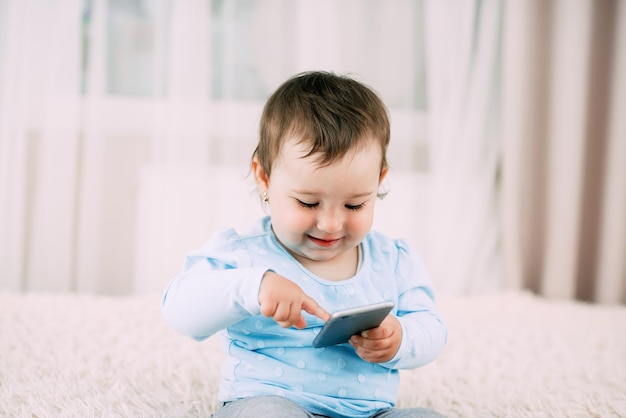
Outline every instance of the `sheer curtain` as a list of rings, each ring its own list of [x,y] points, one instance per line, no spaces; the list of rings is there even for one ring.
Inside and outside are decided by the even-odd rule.
[[[430,223],[427,255],[432,273],[441,289],[450,293],[471,293],[497,290],[501,288],[500,231],[498,216],[499,128],[501,40],[503,8],[501,1],[471,1],[461,2],[432,0],[426,3],[429,117],[428,130],[430,141]]]
[[[503,243],[506,277],[509,286],[527,288],[552,298],[571,298],[610,303],[626,303],[626,96],[626,4],[622,1],[563,0],[537,1],[509,1],[507,11],[505,90],[503,143],[502,190]]]
[[[386,1],[200,0],[177,1],[165,0],[0,0],[0,288],[18,291],[70,291],[118,294],[137,292],[160,292],[169,278],[177,272],[185,252],[201,244],[219,226],[244,227],[263,213],[247,175],[247,164],[257,138],[257,123],[264,100],[284,79],[302,70],[317,69],[350,73],[377,88],[392,112],[394,141],[389,155],[396,179],[389,199],[382,202],[378,226],[392,234],[411,231],[410,240],[423,244],[422,224],[426,218],[412,219],[423,192],[414,183],[426,171],[425,78],[422,2],[410,0]]]
[[[76,230],[74,221],[77,211],[75,196],[79,158],[77,130],[80,112],[78,91],[79,67],[79,39],[80,9],[78,0],[63,0],[56,2],[0,2],[1,30],[0,45],[0,276],[4,286],[14,289],[23,289],[31,286],[44,288],[70,288],[73,284],[73,257]]]
[[[626,113],[626,7],[622,1],[565,0],[537,1],[512,0],[505,3],[494,1],[457,3],[445,1],[427,2],[429,95],[430,181],[431,214],[428,254],[433,275],[445,290],[457,293],[494,290],[504,288],[527,289],[550,298],[565,298],[610,303],[626,303],[626,125],[623,117]]]
[[[377,206],[375,229],[408,239],[424,256],[440,293],[469,293],[519,287],[552,297],[619,303],[626,302],[626,124],[626,5],[616,0],[413,1],[183,0],[0,0],[0,288],[19,291],[74,291],[107,293],[158,292],[178,269],[185,252],[201,244],[218,226],[244,227],[263,213],[247,176],[247,161],[256,141],[257,120],[266,96],[291,74],[312,68],[350,73],[377,88],[391,110],[392,124],[390,195]]]

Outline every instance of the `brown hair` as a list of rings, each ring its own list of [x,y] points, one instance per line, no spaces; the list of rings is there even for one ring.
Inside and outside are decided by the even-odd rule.
[[[386,153],[390,138],[390,125],[387,109],[377,94],[369,87],[349,77],[336,75],[332,73],[316,71],[301,73],[284,82],[270,97],[266,103],[260,121],[260,139],[253,155],[257,157],[261,166],[268,176],[285,140],[295,138],[300,142],[311,146],[307,156],[314,155],[319,156],[320,165],[328,165],[341,158],[354,147],[368,145],[371,140],[379,143],[382,157],[380,172],[387,167]]]

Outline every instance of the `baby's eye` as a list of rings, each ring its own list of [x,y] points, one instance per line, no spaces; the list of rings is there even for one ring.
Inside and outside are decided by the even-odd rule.
[[[346,208],[350,210],[357,211],[363,208],[364,207],[364,203],[360,203],[362,204],[354,205],[345,205]]]
[[[303,208],[312,209],[318,206],[320,204],[318,203],[310,203],[304,202],[298,199],[296,199],[298,204]]]

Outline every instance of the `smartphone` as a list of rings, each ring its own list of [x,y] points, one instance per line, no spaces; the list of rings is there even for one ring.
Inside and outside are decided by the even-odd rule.
[[[317,348],[339,344],[347,342],[352,335],[359,334],[363,331],[377,327],[389,313],[394,306],[394,302],[389,301],[379,303],[346,309],[333,313],[323,327],[320,332],[313,341],[312,345]]]

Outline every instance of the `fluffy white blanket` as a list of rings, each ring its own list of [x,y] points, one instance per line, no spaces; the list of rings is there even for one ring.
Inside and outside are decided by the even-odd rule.
[[[127,416],[208,417],[216,406],[216,392],[222,355],[216,338],[198,343],[174,333],[162,320],[158,296],[110,297],[84,295],[0,294],[0,416],[81,416]],[[464,297],[441,297],[438,303],[449,324],[450,337],[446,350],[437,361],[420,369],[403,372],[398,406],[424,406],[433,408],[451,417],[559,417],[626,417],[626,307],[588,305],[584,303],[547,301],[524,292]]]

